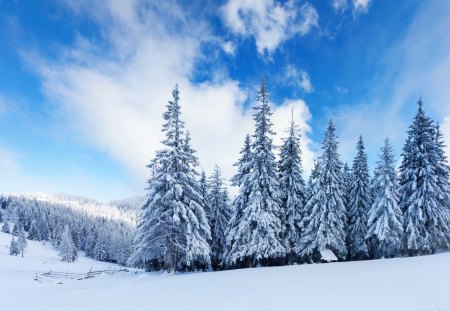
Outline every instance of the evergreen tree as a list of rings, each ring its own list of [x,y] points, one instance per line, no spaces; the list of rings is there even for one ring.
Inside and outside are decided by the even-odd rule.
[[[61,260],[69,263],[75,261],[77,257],[77,249],[73,241],[72,235],[69,227],[66,223],[64,230],[61,235],[61,238],[59,246],[59,254],[61,258]]]
[[[436,165],[437,182],[439,190],[438,200],[439,206],[446,218],[450,227],[450,169],[445,152],[445,148],[446,146],[443,140],[443,136],[440,130],[439,124],[437,124],[436,127],[435,145],[437,158],[436,162],[437,166]],[[446,249],[444,248],[448,248],[447,240],[444,240],[440,247]]]
[[[279,168],[279,177],[281,192],[281,197],[282,201],[281,206],[282,212],[283,234],[284,243],[286,250],[288,264],[292,264],[298,260],[298,254],[293,250],[300,237],[301,212],[305,204],[305,183],[302,176],[303,172],[301,159],[300,138],[299,130],[292,117],[288,131],[288,135],[283,141],[280,153]]]
[[[206,216],[207,216],[208,221],[210,228],[211,226],[211,219],[212,215],[211,208],[209,200],[209,190],[208,181],[206,177],[205,171],[202,171],[199,182],[200,189],[200,193],[202,197],[202,204],[204,207]]]
[[[9,223],[6,217],[3,219],[3,223],[2,227],[1,232],[6,233],[10,233],[10,230]]]
[[[337,150],[338,144],[334,124],[330,120],[322,146],[323,153],[319,161],[319,167],[316,180],[313,181],[312,194],[310,199],[306,205],[306,210],[311,212],[302,220],[302,226],[304,230],[298,246],[302,256],[316,261],[320,260],[321,256],[320,251],[327,249],[331,249],[339,259],[345,259],[347,254],[345,242],[345,230],[346,214],[344,198],[344,194],[343,175],[342,171],[343,165]]]
[[[12,235],[16,236],[20,235],[19,234],[20,225],[17,222],[16,220],[14,223],[14,224],[13,228],[11,232]]]
[[[350,171],[350,169],[347,163],[345,163],[343,167],[343,172],[344,188],[345,190],[344,191],[345,207],[346,205],[347,214],[349,214],[350,210],[350,194],[352,183],[352,175]]]
[[[20,254],[19,246],[15,240],[14,234],[13,236],[10,245],[9,254],[12,255],[16,256]]]
[[[319,168],[319,163],[315,158],[314,163],[314,165],[311,171],[306,188],[305,195],[305,206],[307,202],[308,202],[312,195],[312,190],[314,186],[315,181],[317,180]],[[307,212],[304,206],[302,214],[302,219],[305,215],[309,215],[309,211]]]
[[[253,116],[255,123],[255,132],[253,136],[252,156],[249,163],[250,171],[241,181],[242,186],[235,207],[239,209],[238,213],[242,213],[238,225],[230,230],[228,239],[231,243],[227,259],[228,264],[236,266],[265,266],[279,263],[281,258],[285,256],[285,249],[281,241],[282,224],[280,218],[280,191],[276,173],[276,166],[272,140],[273,132],[270,118],[272,114],[268,99],[268,94],[265,81],[263,80],[257,99],[259,103],[255,108],[256,112]]]
[[[179,93],[177,85],[172,92],[173,98],[167,105],[167,110],[163,115],[165,122],[163,129],[165,136],[163,143],[164,149],[157,151],[156,156],[149,166],[154,174],[149,181],[149,191],[147,199],[142,208],[135,240],[135,249],[129,261],[133,265],[153,270],[164,268],[166,271],[189,270],[201,268],[206,269],[210,264],[210,248],[208,242],[210,238],[210,229],[202,201],[202,197],[194,168],[198,162],[190,145],[189,136],[184,139],[184,123],[180,117]]]
[[[450,229],[446,211],[442,207],[439,201],[441,192],[438,179],[438,154],[435,136],[435,127],[432,120],[424,114],[423,102],[419,99],[417,113],[408,131],[408,137],[402,152],[403,159],[400,168],[400,207],[403,213],[404,234],[403,239],[403,249],[411,256],[432,253],[444,246],[448,249]]]
[[[349,195],[348,232],[348,247],[349,257],[355,260],[366,259],[369,255],[368,247],[365,239],[367,232],[368,212],[371,206],[370,179],[366,153],[362,137],[360,135],[357,145],[357,154],[353,161],[352,172],[352,178]]]
[[[394,157],[391,145],[388,139],[386,139],[382,148],[375,171],[373,184],[374,201],[368,215],[368,230],[366,238],[369,246],[370,252],[374,258],[387,258],[396,256],[401,245],[401,239],[403,232],[401,211],[398,205],[398,201],[397,184]]]
[[[233,165],[237,167],[237,172],[231,179],[231,185],[233,186],[240,187],[239,192],[232,204],[233,208],[226,232],[226,246],[224,256],[225,265],[231,265],[231,251],[233,246],[236,242],[237,235],[236,234],[239,228],[239,224],[241,223],[243,212],[245,207],[248,203],[250,191],[249,187],[243,187],[244,183],[251,171],[252,159],[251,140],[250,135],[247,134],[244,141],[244,145],[240,152],[241,156],[239,160]]]
[[[28,239],[38,241],[40,240],[40,234],[39,234],[37,226],[37,223],[34,219],[31,223],[30,228],[28,232]]]
[[[352,175],[348,166],[347,162],[345,162],[343,168],[344,191],[344,202],[346,210],[346,217],[345,230],[344,228],[346,235],[346,245],[347,249],[349,249],[350,239],[349,224],[350,214],[350,195],[352,180]]]
[[[21,257],[23,257],[25,248],[27,247],[27,240],[26,233],[23,227],[21,225],[20,228],[18,230],[18,237],[17,244],[19,252],[21,255]]]
[[[96,242],[94,250],[94,259],[101,261],[107,261],[109,257],[107,243],[103,237],[102,237]]]
[[[211,248],[211,260],[213,269],[217,270],[223,267],[223,257],[226,245],[226,232],[230,216],[230,209],[228,205],[228,197],[221,174],[220,168],[216,165],[210,178],[209,183],[210,192],[209,195],[209,200],[211,208],[211,235],[212,239]]]

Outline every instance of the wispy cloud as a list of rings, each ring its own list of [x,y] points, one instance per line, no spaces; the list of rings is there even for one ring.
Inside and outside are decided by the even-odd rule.
[[[343,13],[349,9],[350,9],[354,17],[356,17],[361,14],[366,14],[369,10],[370,7],[372,3],[372,0],[331,0],[331,5],[333,9],[336,13]]]
[[[314,89],[309,75],[308,72],[302,69],[298,70],[298,69],[291,65],[288,65],[282,75],[283,76],[282,81],[283,79],[283,83],[302,89],[304,92],[309,93],[313,92]]]
[[[278,3],[273,0],[263,0],[259,1],[243,0],[229,0],[222,8],[224,22],[233,33],[246,37],[251,36],[255,38],[257,50],[261,54],[272,53],[281,44],[285,41],[297,35],[303,36],[307,34],[316,27],[318,27],[319,15],[317,11],[312,5],[307,2],[301,5],[297,1],[292,0],[282,3]]]
[[[82,141],[106,153],[121,163],[143,184],[149,175],[145,166],[153,156],[155,150],[160,149],[162,114],[174,83],[180,84],[183,117],[192,135],[193,147],[197,149],[203,166],[209,172],[215,163],[222,165],[226,178],[235,173],[232,164],[238,156],[245,134],[253,130],[252,110],[244,110],[244,102],[254,100],[256,93],[240,87],[238,82],[228,78],[226,74],[217,73],[212,81],[198,84],[190,80],[198,61],[204,60],[201,45],[215,39],[206,29],[198,31],[202,26],[202,20],[197,27],[195,15],[182,14],[179,20],[175,3],[171,11],[171,25],[167,25],[168,18],[153,7],[139,6],[139,2],[110,1],[91,3],[90,1],[69,2],[71,8],[80,15],[89,14],[99,26],[107,47],[106,55],[96,49],[97,43],[81,36],[75,45],[66,47],[57,59],[48,59],[36,53],[23,53],[25,57],[41,79],[43,92],[58,109],[60,118],[75,134]],[[298,123],[305,127],[309,119],[306,104],[301,101],[295,105],[300,107]],[[276,124],[287,125],[288,119],[278,118]],[[275,115],[286,107],[282,105],[275,108]],[[172,24],[184,25],[174,31]],[[151,16],[151,25],[147,24],[150,20],[141,16]],[[230,45],[229,52],[234,52]]]

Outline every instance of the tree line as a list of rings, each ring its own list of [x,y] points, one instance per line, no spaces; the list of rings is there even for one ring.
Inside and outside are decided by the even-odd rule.
[[[112,262],[125,265],[132,251],[131,246],[134,235],[136,218],[134,211],[99,204],[95,201],[82,198],[66,197],[62,195],[43,197],[36,195],[0,195],[0,213],[1,231],[5,233],[12,233],[12,238],[10,248],[10,255],[22,255],[26,245],[26,239],[49,243],[57,250],[62,260],[68,262],[72,262],[76,260],[79,251],[84,251],[86,256],[102,261]]]
[[[211,177],[207,179],[204,173],[199,174],[199,162],[191,143],[190,135],[182,119],[178,86],[174,88],[164,114],[162,149],[158,150],[149,165],[151,175],[148,181],[148,196],[141,210],[133,245],[133,251],[128,261],[129,265],[152,270],[181,271],[212,270],[318,262],[322,260],[324,251],[331,252],[341,261],[429,254],[450,249],[450,170],[444,151],[443,137],[438,125],[425,114],[422,101],[418,101],[417,113],[408,131],[400,167],[396,170],[393,149],[387,137],[382,146],[374,173],[370,176],[363,137],[356,142],[356,153],[351,168],[342,161],[338,149],[338,140],[334,123],[329,121],[322,144],[322,153],[317,160],[306,184],[303,174],[299,127],[292,118],[277,159],[274,152],[272,115],[266,83],[263,79],[257,96],[253,117],[255,126],[253,134],[246,136],[231,184],[239,188],[238,194],[231,202],[219,168],[215,168]]]
[[[148,165],[150,172],[147,195],[137,218],[134,211],[120,205],[116,208],[85,199],[71,199],[60,196],[49,200],[31,196],[17,195],[0,195],[2,231],[13,234],[10,249],[11,255],[23,254],[26,244],[26,239],[49,242],[58,250],[62,260],[73,262],[81,251],[95,259],[152,270],[179,271],[214,270],[320,262],[331,253],[338,260],[358,260],[429,254],[450,249],[450,170],[444,150],[445,146],[439,125],[426,115],[422,101],[418,101],[416,114],[408,130],[398,170],[392,146],[386,137],[380,151],[375,169],[371,177],[363,139],[360,135],[356,145],[356,153],[351,167],[343,162],[338,151],[338,139],[334,122],[329,121],[322,144],[322,153],[316,160],[308,180],[304,181],[299,128],[292,116],[276,158],[268,90],[263,79],[253,109],[254,133],[246,135],[239,158],[235,164],[236,172],[229,182],[239,189],[235,198],[231,199],[220,169],[217,165],[209,178],[200,169],[199,160],[191,144],[190,134],[182,120],[179,91],[176,85],[163,115],[163,146]]]

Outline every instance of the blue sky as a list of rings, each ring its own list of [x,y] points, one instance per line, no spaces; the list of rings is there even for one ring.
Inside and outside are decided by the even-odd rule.
[[[203,167],[210,172],[215,162],[222,166],[226,177],[231,176],[245,134],[252,130],[251,108],[261,76],[266,78],[271,95],[278,143],[288,120],[291,108],[295,107],[295,117],[304,132],[302,143],[305,171],[309,171],[318,153],[324,129],[329,118],[335,119],[340,140],[340,151],[345,161],[351,162],[357,138],[361,133],[364,137],[372,167],[384,136],[391,137],[399,157],[407,128],[414,114],[416,99],[422,95],[428,113],[442,125],[446,139],[450,141],[450,35],[450,2],[442,0],[420,1],[335,0],[309,1],[237,0],[201,2],[124,0],[90,1],[86,0],[28,1],[0,0],[0,172],[0,192],[64,192],[106,200],[143,194],[148,173],[145,166],[159,147],[161,115],[174,83],[180,84],[183,112]]]

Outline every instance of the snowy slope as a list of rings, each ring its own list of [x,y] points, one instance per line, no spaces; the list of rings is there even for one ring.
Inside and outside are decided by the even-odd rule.
[[[357,310],[450,310],[450,253],[429,256],[360,262],[352,262],[236,270],[223,272],[198,273],[170,276],[157,273],[131,272],[122,272],[111,276],[106,275],[86,280],[63,280],[64,284],[42,283],[33,280],[36,271],[56,271],[87,272],[91,267],[95,270],[118,267],[107,263],[99,262],[80,256],[76,263],[61,263],[51,246],[30,241],[24,258],[8,256],[9,234],[0,233],[0,294],[2,308],[7,307],[16,310],[154,310]]]

